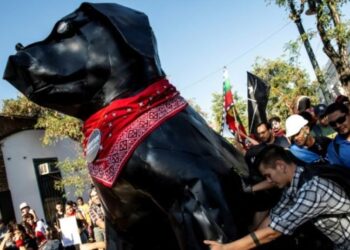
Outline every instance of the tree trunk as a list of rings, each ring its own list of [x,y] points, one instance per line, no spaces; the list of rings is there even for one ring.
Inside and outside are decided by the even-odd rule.
[[[341,37],[337,36],[336,39],[337,48],[335,48],[332,42],[327,33],[329,28],[329,23],[325,23],[323,16],[329,14],[324,12],[325,3],[321,3],[318,7],[317,16],[317,28],[322,41],[324,46],[323,49],[334,65],[339,76],[339,79],[343,88],[348,96],[350,96],[350,71],[349,54],[347,50],[347,43]],[[330,12],[329,13],[333,22],[334,27],[338,27],[343,24],[341,24],[339,13],[337,12],[335,4],[333,1],[327,1],[327,6]]]

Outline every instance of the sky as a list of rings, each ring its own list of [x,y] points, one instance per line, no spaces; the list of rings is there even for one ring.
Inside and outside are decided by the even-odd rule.
[[[282,56],[287,42],[297,39],[299,35],[296,25],[290,20],[288,11],[273,4],[268,4],[263,0],[119,0],[114,2],[141,11],[147,14],[157,39],[159,53],[162,67],[170,80],[177,88],[185,98],[194,100],[205,112],[210,113],[212,97],[212,93],[222,93],[223,67],[227,67],[233,90],[245,99],[247,95],[247,71],[251,71],[257,57],[272,59]],[[13,0],[0,2],[0,74],[3,75],[8,56],[15,53],[15,45],[20,42],[25,46],[45,38],[58,20],[77,9],[83,1],[73,0],[50,1],[46,0]],[[4,80],[0,79],[0,100],[18,97],[18,91]],[[316,38],[311,43],[317,60],[322,68],[328,59],[323,52],[320,40]],[[307,70],[311,79],[316,78],[304,48],[301,49],[300,65]],[[315,17],[303,14],[302,19],[305,30],[315,29]],[[343,13],[350,13],[350,4],[346,4],[343,8]],[[104,1],[90,1],[94,2],[106,2]]]

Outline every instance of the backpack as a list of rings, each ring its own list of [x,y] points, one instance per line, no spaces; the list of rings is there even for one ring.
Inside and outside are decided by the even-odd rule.
[[[298,189],[306,182],[310,180],[312,177],[317,176],[334,181],[335,182],[342,187],[349,199],[350,199],[350,169],[343,166],[338,165],[324,164],[312,164],[310,165],[304,166],[304,172],[301,174],[298,185]]]

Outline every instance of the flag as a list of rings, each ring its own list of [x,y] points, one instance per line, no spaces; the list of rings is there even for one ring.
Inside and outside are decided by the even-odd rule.
[[[248,95],[248,108],[249,134],[255,134],[255,129],[258,124],[262,122],[267,122],[266,108],[267,106],[270,87],[267,83],[258,77],[248,72],[247,71],[248,77],[247,81]]]
[[[226,128],[233,134],[240,143],[245,147],[245,143],[246,133],[245,129],[242,123],[235,106],[234,103],[234,98],[232,94],[231,89],[232,87],[228,76],[228,72],[226,68],[224,68],[224,72],[223,93],[224,98],[223,109],[222,123],[221,130],[221,135],[225,132]]]

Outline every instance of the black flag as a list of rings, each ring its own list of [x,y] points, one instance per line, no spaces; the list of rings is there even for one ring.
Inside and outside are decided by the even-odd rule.
[[[266,122],[267,120],[266,110],[270,88],[270,86],[264,81],[258,77],[248,72],[247,73],[247,77],[248,77],[247,81],[248,95],[248,110],[249,130],[249,134],[252,134],[256,132],[255,129],[256,125],[262,122]]]

